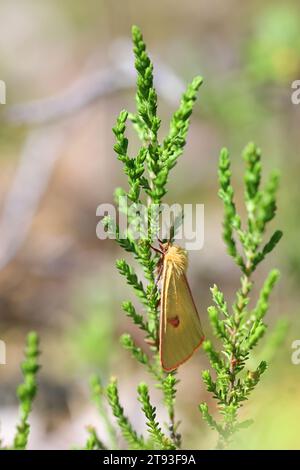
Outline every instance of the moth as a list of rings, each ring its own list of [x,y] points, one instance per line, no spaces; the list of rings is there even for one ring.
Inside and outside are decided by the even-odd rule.
[[[191,357],[194,352],[203,342],[204,336],[200,320],[191,292],[186,276],[188,260],[186,251],[180,247],[169,242],[164,243],[160,242],[160,250],[155,249],[161,254],[161,258],[158,264],[158,277],[161,282],[160,323],[160,335],[159,342],[160,357],[162,368],[166,371],[171,371],[177,368]]]

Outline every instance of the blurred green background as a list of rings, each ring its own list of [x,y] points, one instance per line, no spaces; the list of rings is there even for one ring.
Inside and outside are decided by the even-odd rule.
[[[197,73],[205,78],[192,120],[186,151],[172,174],[167,201],[197,202],[205,204],[205,244],[202,251],[192,253],[188,276],[208,337],[207,308],[211,302],[209,288],[216,282],[231,301],[238,286],[239,273],[226,253],[221,237],[222,207],[217,195],[217,164],[220,147],[227,146],[231,151],[238,208],[242,202],[242,148],[252,139],[262,148],[265,175],[276,166],[282,175],[277,217],[272,226],[284,230],[284,237],[279,246],[256,273],[257,290],[271,266],[278,267],[283,275],[274,293],[268,318],[270,342],[266,336],[252,360],[253,367],[260,358],[269,358],[269,369],[242,412],[243,418],[254,418],[254,425],[241,433],[235,444],[237,448],[300,449],[300,437],[297,429],[300,418],[300,367],[291,363],[292,342],[300,337],[299,296],[300,268],[300,249],[298,245],[300,222],[299,186],[300,107],[291,103],[291,83],[300,77],[300,11],[299,2],[218,0],[152,1],[80,0],[23,0],[2,0],[0,4],[0,77],[7,85],[7,104],[0,106],[0,336],[7,344],[7,366],[0,366],[0,409],[1,433],[7,441],[12,434],[16,415],[15,385],[20,381],[19,367],[26,331],[36,329],[41,337],[43,367],[40,376],[40,390],[32,418],[31,448],[67,448],[86,439],[85,425],[94,424],[105,441],[104,431],[94,408],[89,402],[88,379],[92,372],[98,372],[105,383],[111,374],[118,376],[122,400],[131,419],[139,429],[143,430],[143,418],[136,403],[135,392],[138,381],[149,378],[119,345],[119,335],[128,330],[142,347],[143,339],[121,311],[120,304],[132,294],[116,271],[114,261],[123,254],[113,241],[101,241],[96,238],[96,207],[102,202],[112,202],[113,189],[125,181],[113,151],[112,127],[121,108],[134,109],[133,57],[129,47],[131,24],[140,25],[154,63],[159,95],[159,112],[166,128],[183,86]],[[177,407],[186,449],[213,447],[216,439],[195,411],[199,401],[208,400],[199,374],[208,363],[200,350],[179,372],[180,382]],[[154,399],[160,417],[160,394],[155,390]]]

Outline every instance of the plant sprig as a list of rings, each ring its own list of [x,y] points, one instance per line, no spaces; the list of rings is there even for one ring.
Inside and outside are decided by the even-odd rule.
[[[17,394],[20,405],[20,419],[13,442],[13,449],[18,450],[22,450],[26,449],[30,431],[29,416],[32,410],[32,404],[37,392],[37,373],[40,367],[38,363],[38,359],[40,354],[39,349],[39,340],[38,335],[34,332],[28,333],[25,351],[25,359],[21,365],[21,369],[23,374],[24,380],[17,389]]]
[[[231,176],[229,152],[225,149],[221,150],[219,164],[219,194],[224,206],[223,237],[228,251],[241,271],[241,285],[237,292],[235,301],[230,310],[222,293],[216,285],[211,289],[214,305],[207,310],[214,335],[222,342],[222,350],[217,350],[209,340],[204,343],[204,349],[208,355],[214,374],[214,378],[208,370],[202,372],[202,377],[207,389],[217,401],[217,405],[222,417],[218,423],[212,416],[205,402],[199,406],[204,420],[219,434],[219,448],[228,447],[234,434],[242,428],[251,424],[249,420],[242,422],[238,422],[238,409],[242,406],[258,383],[267,366],[266,361],[261,361],[254,371],[248,370],[246,364],[251,352],[265,333],[267,326],[263,319],[269,307],[269,297],[279,277],[277,269],[270,272],[259,294],[258,301],[253,309],[249,308],[250,297],[253,287],[252,275],[265,256],[273,250],[282,236],[282,231],[276,230],[267,243],[262,244],[267,224],[276,216],[276,193],[278,186],[278,174],[273,172],[264,188],[261,188],[261,151],[251,142],[244,150],[243,156],[246,166],[244,180],[245,188],[244,192],[247,215],[247,227],[242,229],[242,223],[234,202],[234,192],[231,182]]]
[[[122,109],[113,130],[116,140],[114,147],[117,157],[121,162],[128,181],[128,191],[118,188],[115,193],[119,213],[126,214],[129,226],[125,233],[121,234],[119,225],[106,217],[103,222],[107,230],[114,233],[117,242],[121,248],[132,254],[143,270],[144,280],[139,279],[134,267],[123,259],[117,260],[117,269],[131,287],[144,308],[145,313],[139,313],[131,301],[122,302],[123,309],[128,317],[144,332],[146,341],[151,345],[152,355],[148,355],[137,345],[129,334],[123,334],[121,341],[123,346],[131,352],[133,358],[145,367],[155,378],[158,386],[162,391],[169,418],[168,429],[169,437],[164,435],[154,418],[154,408],[150,403],[150,399],[146,385],[142,383],[139,388],[139,398],[156,448],[180,447],[181,439],[175,417],[174,407],[177,381],[174,374],[167,374],[162,370],[158,358],[159,305],[160,295],[156,280],[156,269],[159,256],[150,248],[157,235],[157,214],[153,210],[154,206],[159,208],[166,193],[169,175],[183,151],[185,145],[190,119],[199,88],[202,83],[202,77],[195,77],[183,95],[179,107],[171,119],[168,135],[161,142],[159,135],[161,121],[157,113],[157,104],[158,100],[153,78],[153,65],[148,55],[142,35],[138,27],[133,25],[132,32],[133,47],[137,74],[136,111],[132,113]],[[130,446],[142,447],[144,444],[134,431],[123,413],[123,409],[119,406],[117,384],[114,382],[109,385],[108,392],[109,399],[123,436]],[[142,145],[135,156],[129,156],[129,144],[125,130],[129,119],[137,132]],[[136,240],[134,236],[135,229],[146,226],[142,237]],[[137,216],[136,208],[141,204],[147,209]],[[125,197],[127,204],[123,203]]]

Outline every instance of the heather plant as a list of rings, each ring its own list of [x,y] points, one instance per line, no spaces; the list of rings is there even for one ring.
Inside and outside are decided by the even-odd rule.
[[[30,432],[30,428],[29,417],[32,410],[33,402],[37,392],[37,374],[40,367],[38,362],[39,354],[39,338],[35,332],[30,332],[27,337],[24,360],[21,365],[21,369],[23,376],[23,382],[17,387],[17,395],[19,402],[19,420],[12,445],[7,445],[1,441],[0,444],[0,448],[2,449],[23,450],[27,448],[28,440]]]
[[[152,204],[161,204],[166,191],[169,174],[183,150],[189,125],[189,120],[198,89],[203,80],[197,76],[188,87],[171,121],[169,134],[161,143],[158,136],[160,121],[157,115],[157,97],[153,84],[153,66],[147,54],[142,36],[137,26],[132,29],[137,76],[136,113],[121,112],[113,131],[116,137],[115,151],[119,160],[123,163],[124,171],[128,178],[128,190],[117,188],[116,193],[116,203],[119,196],[126,196],[132,206],[145,202],[147,209],[147,216],[150,221],[148,231],[143,239],[136,241],[129,230],[121,236],[119,227],[108,216],[103,221],[107,230],[114,234],[118,244],[133,256],[144,272],[144,280],[139,279],[134,267],[124,259],[117,260],[117,269],[132,288],[147,314],[141,314],[130,300],[123,302],[123,311],[144,333],[146,342],[151,345],[151,355],[147,354],[137,345],[129,334],[124,334],[121,339],[122,344],[140,364],[152,374],[162,392],[169,419],[167,427],[163,427],[151,402],[148,386],[144,383],[138,386],[138,399],[148,427],[147,440],[135,431],[120,402],[117,382],[115,377],[101,394],[106,395],[123,437],[130,448],[178,449],[182,445],[175,414],[176,387],[178,382],[175,371],[167,373],[162,370],[158,357],[159,341],[158,337],[160,292],[155,281],[155,274],[159,256],[150,248],[156,237],[152,230],[151,211]],[[246,166],[244,179],[245,187],[245,202],[247,213],[247,226],[243,229],[241,219],[236,210],[231,182],[230,158],[226,148],[221,151],[219,165],[220,196],[224,205],[223,235],[228,251],[241,272],[241,283],[231,310],[227,304],[223,294],[216,285],[211,289],[214,305],[207,310],[214,335],[219,341],[219,348],[210,340],[206,340],[203,347],[209,358],[214,374],[207,370],[203,371],[202,376],[208,392],[212,393],[221,414],[220,421],[214,418],[205,402],[199,406],[204,419],[219,435],[218,448],[224,448],[230,445],[234,433],[251,424],[250,420],[239,422],[238,410],[249,397],[268,365],[263,359],[253,371],[246,366],[252,350],[265,333],[267,327],[264,318],[269,306],[269,296],[279,276],[277,269],[270,272],[261,290],[256,305],[252,308],[248,307],[253,286],[253,274],[257,267],[275,247],[283,234],[276,230],[268,242],[263,246],[263,237],[268,223],[274,218],[276,211],[276,193],[278,185],[278,173],[273,173],[262,189],[261,178],[262,167],[260,150],[253,144],[248,144],[243,155]],[[128,156],[128,140],[125,134],[128,119],[132,122],[141,140],[140,150],[134,158]],[[132,226],[139,226],[141,221],[135,212],[131,212],[127,206],[119,205],[119,212],[125,212]]]
[[[103,222],[108,232],[112,232],[121,248],[130,253],[143,270],[144,280],[139,279],[134,267],[124,259],[119,259],[116,264],[118,270],[132,288],[145,310],[145,315],[139,312],[131,301],[124,301],[122,307],[127,316],[143,331],[146,341],[150,346],[150,355],[135,344],[134,339],[127,333],[122,336],[121,343],[142,366],[155,378],[158,388],[162,390],[163,399],[168,415],[168,422],[166,430],[156,415],[156,410],[151,401],[148,386],[144,382],[138,386],[137,397],[146,420],[148,431],[148,438],[138,435],[127,417],[120,403],[117,381],[113,379],[108,386],[106,392],[108,400],[123,437],[130,448],[141,449],[146,448],[175,449],[180,447],[181,441],[174,409],[177,381],[176,372],[167,373],[163,371],[158,357],[159,341],[158,335],[159,327],[159,304],[160,294],[156,280],[156,268],[160,257],[152,248],[156,235],[154,228],[153,205],[160,206],[166,193],[169,175],[183,151],[186,141],[190,118],[199,87],[202,83],[201,77],[194,78],[183,95],[179,107],[171,119],[169,133],[161,142],[159,138],[160,120],[157,114],[157,96],[153,83],[153,65],[147,53],[145,44],[140,30],[134,25],[132,32],[137,77],[136,112],[130,113],[124,110],[120,113],[113,131],[117,140],[114,149],[128,179],[128,190],[118,188],[115,193],[119,213],[124,212],[131,227],[142,226],[142,214],[139,219],[134,210],[138,204],[143,204],[146,208],[147,229],[142,238],[137,240],[130,229],[121,234],[119,226],[109,217],[104,218]],[[128,154],[128,140],[126,136],[126,127],[128,120],[132,122],[142,145],[134,158]],[[118,203],[126,197],[128,202],[125,206]],[[174,234],[175,227],[170,231]]]
[[[223,236],[228,252],[241,272],[240,287],[237,292],[233,305],[229,307],[221,290],[215,284],[211,290],[214,305],[207,309],[214,336],[220,340],[221,347],[216,348],[211,340],[205,340],[203,347],[209,358],[214,374],[207,370],[202,372],[203,381],[216,402],[222,418],[218,421],[210,414],[207,403],[201,403],[200,408],[203,417],[210,427],[219,434],[218,447],[223,448],[229,445],[235,433],[251,424],[251,420],[238,421],[238,412],[260,381],[262,374],[266,371],[267,363],[263,359],[254,370],[248,370],[247,363],[253,349],[266,332],[265,316],[269,307],[269,297],[279,277],[279,272],[275,269],[270,271],[261,289],[256,303],[253,308],[249,306],[254,283],[253,275],[257,267],[274,248],[282,237],[282,231],[276,230],[264,245],[263,240],[267,224],[276,216],[276,193],[278,186],[278,172],[272,173],[264,187],[261,187],[261,151],[251,142],[245,149],[243,155],[246,167],[244,178],[244,194],[247,217],[247,221],[244,229],[234,202],[234,192],[231,183],[230,156],[226,148],[221,151],[219,162],[219,195],[223,202],[224,208]],[[285,325],[279,325],[280,332]]]
[[[140,30],[134,25],[132,32],[137,77],[136,112],[121,111],[113,130],[116,140],[114,150],[128,180],[127,189],[116,188],[115,199],[119,214],[125,215],[130,226],[122,232],[118,222],[107,216],[102,221],[106,231],[113,236],[120,247],[134,259],[135,265],[131,264],[124,258],[117,260],[116,267],[133,291],[138,301],[138,306],[128,300],[123,302],[122,307],[126,315],[144,335],[145,349],[138,346],[131,335],[126,333],[121,336],[121,344],[154,380],[161,393],[167,422],[153,404],[149,386],[144,381],[137,386],[136,399],[146,424],[148,434],[142,435],[135,428],[124,410],[116,378],[112,378],[107,385],[103,384],[98,376],[91,377],[91,397],[97,408],[106,431],[104,443],[93,426],[87,428],[88,437],[83,448],[87,450],[117,449],[124,446],[119,440],[120,434],[127,448],[140,450],[147,449],[176,450],[182,447],[182,438],[175,408],[178,379],[176,371],[165,372],[160,364],[159,351],[160,291],[157,280],[157,269],[161,256],[153,247],[157,238],[157,213],[153,214],[153,206],[160,208],[166,194],[170,173],[184,150],[191,116],[202,79],[198,76],[188,85],[177,110],[172,116],[168,134],[162,140],[159,133],[161,122],[157,112],[157,96],[153,81],[153,68]],[[247,218],[245,226],[236,208],[231,180],[230,157],[226,148],[221,151],[219,163],[219,194],[224,206],[223,237],[229,254],[241,273],[240,282],[233,304],[229,307],[221,290],[215,284],[211,290],[214,305],[207,310],[212,329],[213,340],[206,339],[202,346],[210,361],[211,369],[202,372],[204,384],[216,403],[219,413],[217,418],[205,401],[198,406],[203,418],[218,435],[218,448],[228,448],[237,432],[251,424],[251,420],[241,421],[238,412],[260,381],[267,367],[266,361],[262,360],[253,368],[254,357],[253,350],[266,332],[265,316],[269,307],[270,295],[279,277],[277,269],[270,271],[259,293],[256,303],[252,303],[255,270],[281,239],[282,232],[277,229],[265,244],[264,239],[267,226],[276,215],[276,195],[279,179],[277,173],[272,173],[265,185],[261,185],[262,167],[260,150],[253,144],[249,144],[243,154],[246,167],[244,178],[244,195]],[[30,429],[29,418],[37,388],[39,341],[36,333],[29,333],[23,362],[21,366],[24,381],[17,389],[20,406],[20,417],[13,444],[2,448],[23,449],[27,447]],[[132,123],[140,141],[140,147],[135,156],[129,155],[129,145],[126,130],[128,123]],[[180,218],[169,229],[169,241],[173,242]],[[283,329],[281,325],[272,339],[273,346],[279,344]],[[145,219],[147,223],[142,237],[135,238],[135,230],[144,227]],[[137,208],[142,204],[146,209],[144,213],[138,213]],[[142,271],[143,277],[139,277],[137,267]],[[271,358],[270,348],[266,357]]]

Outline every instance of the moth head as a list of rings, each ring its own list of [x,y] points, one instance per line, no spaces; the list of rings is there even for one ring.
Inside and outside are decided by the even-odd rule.
[[[186,251],[180,247],[173,245],[168,245],[165,252],[164,257],[165,262],[170,263],[172,263],[175,271],[177,275],[181,275],[184,274],[187,268],[188,260]]]

